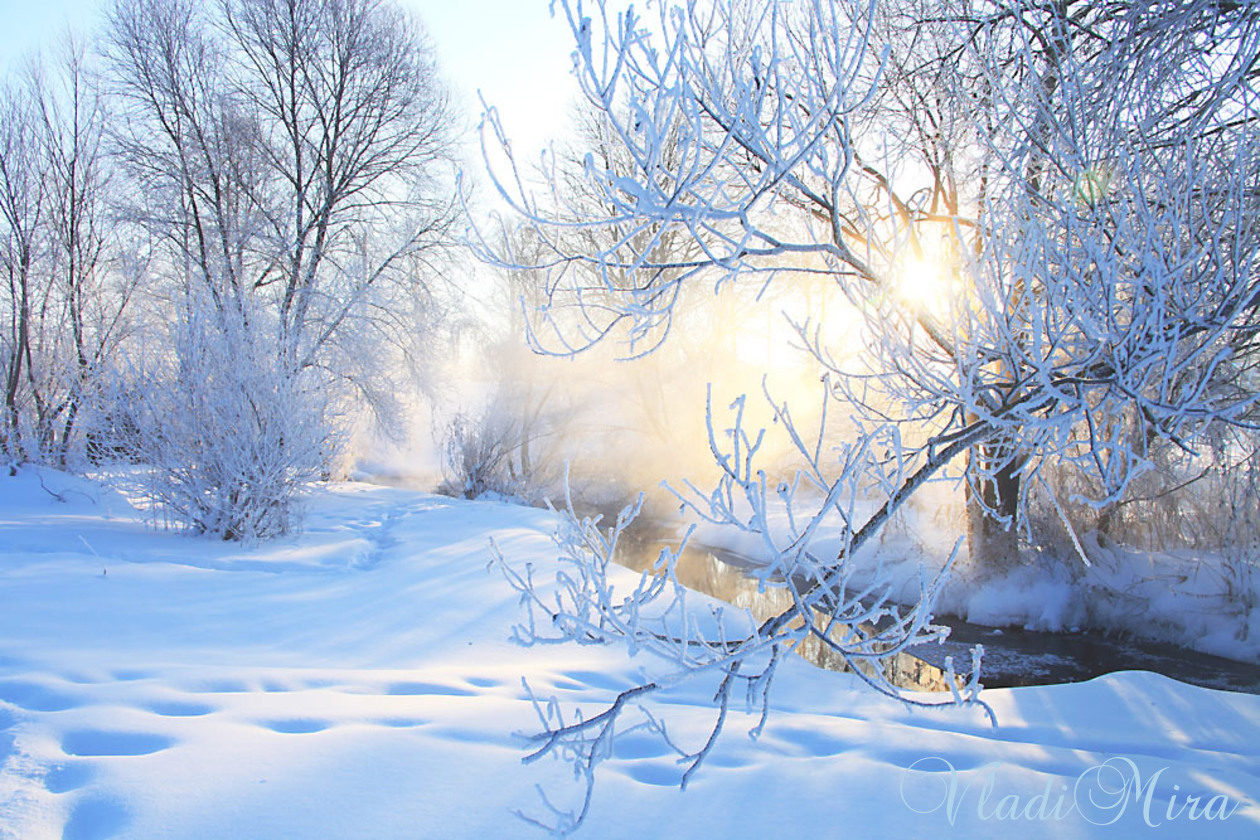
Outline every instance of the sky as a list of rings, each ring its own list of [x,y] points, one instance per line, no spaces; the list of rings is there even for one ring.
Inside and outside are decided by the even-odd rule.
[[[475,126],[481,114],[478,91],[500,111],[505,127],[519,150],[540,149],[564,122],[574,87],[570,74],[572,39],[562,13],[554,19],[549,12],[549,0],[400,0],[401,4],[415,12],[430,35],[442,71],[470,126]],[[32,50],[50,45],[68,24],[89,36],[109,0],[0,0],[0,68],[12,69]]]

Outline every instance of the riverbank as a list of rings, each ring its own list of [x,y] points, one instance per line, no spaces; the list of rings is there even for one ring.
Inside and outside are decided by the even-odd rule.
[[[619,647],[518,647],[508,640],[518,612],[515,594],[488,562],[491,535],[513,564],[533,564],[536,580],[554,573],[553,514],[504,504],[456,501],[407,490],[351,484],[321,486],[309,498],[303,535],[248,547],[153,531],[142,514],[103,486],[49,472],[25,471],[0,487],[0,838],[450,838],[543,836],[516,814],[546,818],[537,785],[561,808],[575,807],[582,794],[568,766],[554,761],[523,765],[524,740],[540,723],[528,692],[592,714],[623,688],[672,669]],[[786,835],[939,831],[977,837],[1006,837],[1014,819],[1026,838],[1144,836],[1152,824],[1174,825],[1179,837],[1252,838],[1260,826],[1260,697],[1191,687],[1150,673],[1126,672],[1076,685],[984,691],[998,726],[980,708],[913,710],[866,693],[853,678],[788,660],[776,679],[769,722],[758,740],[746,736],[756,719],[736,709],[705,767],[682,794],[677,788],[683,768],[647,730],[625,733],[599,773],[590,815],[579,838],[719,836],[755,840]],[[670,689],[647,707],[677,742],[695,749],[712,727],[711,686],[690,682]],[[1090,805],[1087,794],[1116,772],[1142,787],[1135,796]]]

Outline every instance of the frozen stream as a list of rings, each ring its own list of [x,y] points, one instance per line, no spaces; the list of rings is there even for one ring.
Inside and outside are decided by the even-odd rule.
[[[970,664],[972,645],[983,644],[982,683],[991,688],[1074,683],[1117,671],[1144,670],[1158,673],[1186,683],[1217,689],[1260,694],[1260,667],[1163,643],[1104,637],[1094,630],[1078,633],[1051,633],[989,627],[942,615],[933,621],[951,628],[950,638],[943,644],[931,643],[915,647],[891,666],[890,680],[904,688],[934,691],[948,690],[944,677],[945,658],[951,654],[960,673]],[[758,591],[758,581],[748,574],[755,562],[722,549],[692,543],[684,550],[676,572],[683,585],[751,611],[759,621],[790,606],[790,599],[783,590]],[[643,538],[618,560],[640,572],[655,561],[659,553],[659,538]],[[820,667],[843,668],[837,657],[815,645],[801,654]]]
[[[1151,671],[1190,684],[1217,689],[1260,694],[1260,667],[1163,643],[1103,636],[1099,632],[1057,633],[1027,631],[1020,628],[997,628],[975,624],[947,615],[936,615],[934,622],[952,628],[946,643],[918,646],[892,666],[891,681],[906,688],[922,690],[947,690],[943,672],[945,657],[952,655],[960,672],[970,663],[972,645],[984,644],[982,684],[991,688],[1011,687],[1082,682],[1109,673],[1134,670]],[[758,582],[747,574],[757,563],[732,552],[691,542],[680,560],[677,573],[683,585],[753,612],[760,619],[779,612],[791,602],[783,591],[758,592]],[[639,572],[656,561],[662,542],[677,543],[676,527],[661,523],[634,529],[635,543],[617,560]],[[816,645],[802,654],[819,667],[844,667]],[[426,485],[416,477],[371,476],[373,483],[412,487]],[[615,511],[605,511],[605,519],[615,518]]]

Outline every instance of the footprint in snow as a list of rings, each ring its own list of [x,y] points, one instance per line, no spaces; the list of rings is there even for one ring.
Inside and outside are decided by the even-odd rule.
[[[341,687],[342,683],[338,680],[326,678],[320,678],[318,679],[306,679],[296,680],[289,683],[285,687],[275,690],[292,691],[300,691],[328,689]],[[271,687],[265,690],[272,691]],[[272,683],[272,685],[278,685],[278,683]]]
[[[82,703],[75,698],[40,685],[21,681],[0,681],[0,701],[4,701],[27,711],[47,712],[62,711],[79,707]]]
[[[413,718],[399,718],[395,719],[380,719],[373,722],[377,725],[383,727],[400,729],[407,728],[414,728],[427,725],[429,721],[423,719]]]
[[[853,739],[841,733],[837,733],[814,727],[803,727],[786,724],[775,728],[767,742],[772,743],[776,741],[792,751],[804,756],[821,757],[838,755],[852,751],[855,747]]]
[[[639,759],[658,758],[675,753],[659,735],[646,732],[636,732],[616,738],[613,743],[614,756],[619,759]]]
[[[474,696],[475,692],[464,688],[424,682],[401,682],[388,685],[387,690],[388,695],[403,696],[433,695],[448,696]]]
[[[329,722],[317,719],[303,718],[289,719],[266,721],[261,722],[262,726],[274,732],[285,734],[310,734],[326,730],[331,726]]]
[[[638,783],[649,785],[667,787],[675,787],[680,784],[682,773],[676,765],[665,765],[658,762],[635,762],[625,769],[626,774]]]
[[[62,741],[62,750],[68,755],[86,757],[103,757],[136,756],[152,754],[169,748],[175,744],[174,740],[165,736],[149,733],[115,732],[88,729],[67,732]]]
[[[102,796],[90,796],[77,801],[71,811],[67,822],[63,830],[62,840],[103,840],[115,836],[125,828],[129,820],[129,815],[125,807],[116,800]]]
[[[202,683],[191,688],[192,691],[199,693],[248,693],[252,691],[251,687],[242,681],[229,679],[217,680]]]
[[[111,675],[115,680],[127,682],[143,680],[152,678],[154,674],[148,671],[136,669],[121,669],[113,671]]]
[[[148,704],[147,708],[156,714],[169,717],[197,717],[209,714],[216,710],[211,706],[202,703],[176,700],[177,701],[156,701]]]
[[[44,786],[50,792],[56,794],[66,793],[80,788],[86,785],[94,775],[94,771],[90,764],[78,763],[57,766],[50,770],[44,777]]]

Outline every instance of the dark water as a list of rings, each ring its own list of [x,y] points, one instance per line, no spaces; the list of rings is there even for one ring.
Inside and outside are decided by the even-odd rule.
[[[950,616],[936,616],[933,623],[950,627],[950,636],[943,644],[931,643],[914,647],[885,665],[885,675],[898,687],[923,691],[948,691],[944,660],[950,655],[960,676],[970,668],[972,646],[984,645],[980,683],[990,688],[1056,684],[1078,682],[1116,671],[1141,670],[1156,672],[1182,682],[1211,688],[1260,694],[1260,667],[1181,648],[1170,644],[1106,637],[1095,631],[1079,633],[1045,633],[972,624]],[[748,575],[755,563],[730,552],[692,544],[684,551],[676,569],[679,581],[687,587],[749,610],[758,621],[778,614],[792,605],[786,590],[770,588],[760,592],[758,581]],[[638,571],[649,568],[659,557],[660,542],[636,535],[617,561]],[[842,671],[846,665],[833,653],[810,638],[799,653],[817,666]]]
[[[913,653],[932,663],[942,663],[945,656],[952,654],[956,661],[975,644],[984,644],[985,652],[982,668],[982,683],[990,688],[1078,682],[1122,670],[1141,670],[1159,673],[1182,682],[1210,688],[1260,694],[1260,666],[1189,650],[1172,644],[1104,636],[1100,632],[1064,633],[1031,632],[1018,628],[997,629],[969,623],[950,616],[938,616],[934,622],[951,627],[950,638],[942,645],[919,646]]]

